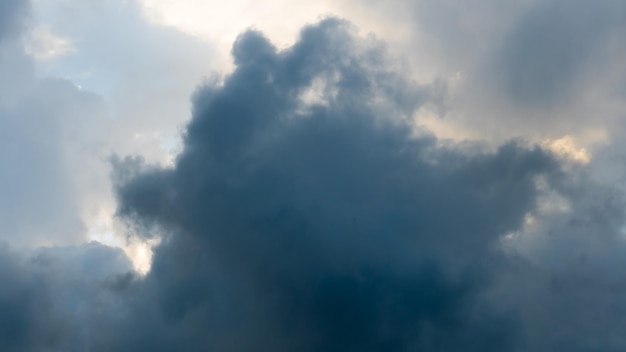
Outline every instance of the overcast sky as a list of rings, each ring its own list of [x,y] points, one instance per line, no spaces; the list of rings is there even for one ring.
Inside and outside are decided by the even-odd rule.
[[[0,351],[327,351],[499,351],[626,351],[626,299],[626,3],[621,0],[337,0],[333,1],[241,0],[0,0]]]

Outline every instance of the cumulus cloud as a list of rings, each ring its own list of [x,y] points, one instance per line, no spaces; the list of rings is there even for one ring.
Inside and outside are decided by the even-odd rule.
[[[119,210],[142,234],[155,227],[164,238],[156,248],[152,269],[143,280],[122,274],[128,266],[120,252],[97,245],[69,250],[46,250],[25,264],[7,254],[7,274],[27,281],[14,283],[3,301],[7,307],[22,306],[6,324],[10,336],[22,336],[21,340],[6,340],[5,346],[19,350],[107,350],[204,350],[211,347],[222,350],[403,350],[417,348],[428,350],[460,350],[472,345],[475,350],[507,350],[515,339],[515,318],[493,310],[481,298],[491,274],[487,264],[500,261],[492,248],[503,234],[519,229],[524,215],[535,204],[535,176],[556,173],[556,164],[544,151],[507,144],[494,153],[460,151],[453,147],[440,147],[435,138],[409,124],[412,112],[427,105],[438,85],[418,85],[385,68],[385,58],[378,41],[358,39],[348,23],[333,18],[304,29],[295,46],[279,51],[257,31],[243,34],[232,49],[237,69],[222,82],[204,85],[194,96],[194,114],[184,136],[184,150],[172,168],[145,168],[131,159],[117,163]],[[60,270],[49,257],[62,258]],[[10,328],[30,329],[13,335]],[[37,270],[26,268],[43,263]]]
[[[147,169],[142,173],[135,159],[117,167],[131,176],[118,188],[120,212],[149,234],[158,228],[165,237],[155,254],[153,270],[145,280],[155,292],[163,324],[172,328],[158,346],[177,346],[183,340],[227,350],[378,350],[489,351],[622,350],[625,342],[620,338],[623,276],[619,271],[624,251],[623,234],[624,215],[623,192],[598,181],[592,170],[603,169],[603,152],[588,164],[568,166],[566,176],[545,152],[508,143],[493,154],[441,147],[435,138],[408,125],[405,118],[422,107],[431,86],[413,87],[384,69],[340,21],[329,20],[304,30],[295,46],[279,52],[255,31],[242,35],[232,51],[238,68],[223,83],[201,88],[194,98],[194,116],[185,135],[185,148],[172,169]],[[325,82],[321,100],[311,102],[300,98],[321,80]],[[397,97],[410,94],[419,104],[407,108]],[[136,347],[150,339],[146,331],[144,337],[134,339]],[[505,253],[494,250],[504,244]]]
[[[144,283],[154,291],[155,308],[171,329],[159,334],[157,346],[190,345],[189,350],[213,348],[220,350],[402,351],[407,350],[506,350],[514,346],[516,318],[490,310],[480,295],[491,274],[488,266],[500,261],[493,249],[501,235],[520,227],[524,216],[535,204],[535,176],[556,173],[556,164],[544,151],[507,144],[494,153],[465,153],[453,148],[439,148],[434,137],[411,128],[409,116],[426,103],[430,86],[417,86],[386,70],[380,49],[374,43],[355,38],[348,23],[333,18],[304,29],[295,45],[280,52],[259,33],[252,31],[241,35],[232,50],[237,69],[222,83],[202,87],[194,96],[194,114],[185,134],[184,149],[171,170],[150,168],[118,186],[119,213],[144,228],[159,228],[165,238],[156,249],[153,266]],[[300,98],[319,80],[323,81],[322,102],[307,103]],[[137,172],[137,161],[131,158],[117,168],[126,175]],[[420,104],[406,106],[404,96]]]

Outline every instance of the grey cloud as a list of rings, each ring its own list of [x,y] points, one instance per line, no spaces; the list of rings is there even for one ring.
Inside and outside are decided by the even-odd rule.
[[[150,160],[163,160],[166,153],[163,149],[163,144],[176,144],[178,136],[188,117],[190,95],[200,79],[210,73],[215,57],[214,46],[199,39],[182,33],[173,28],[152,24],[143,13],[139,2],[122,0],[108,1],[52,0],[39,5],[39,14],[56,34],[69,40],[75,50],[67,55],[42,66],[47,73],[54,76],[69,77],[83,88],[104,96],[110,103],[109,107],[114,118],[107,125],[107,134],[99,136],[103,143],[103,154],[115,152],[122,154],[140,153]]]
[[[473,0],[465,2],[420,0],[409,6],[403,1],[393,2],[388,11],[396,10],[414,14],[408,21],[413,20],[415,32],[428,36],[423,44],[432,49],[436,58],[448,64],[440,68],[442,74],[451,74],[444,70],[460,71],[473,79],[468,89],[476,85],[494,84],[496,92],[503,90],[506,96],[492,96],[493,100],[507,97],[523,108],[546,107],[571,103],[591,81],[604,78],[599,76],[608,74],[606,67],[614,68],[617,60],[615,48],[625,48],[622,34],[626,25],[626,6],[619,0],[581,1],[551,0]]]
[[[33,80],[33,76],[32,72],[33,68],[31,60],[24,53],[22,47],[22,42],[24,31],[26,30],[29,17],[29,2],[22,0],[7,0],[0,3],[0,78],[0,107],[12,106],[29,87]]]
[[[499,302],[511,309],[519,310],[524,324],[521,350],[546,351],[566,350],[571,351],[618,351],[626,348],[626,342],[620,333],[624,328],[623,314],[626,303],[624,297],[626,277],[622,270],[626,248],[624,241],[623,225],[626,219],[624,193],[612,187],[596,183],[582,172],[579,179],[567,181],[559,191],[571,209],[548,214],[535,213],[536,224],[519,238],[516,247],[521,259],[508,269],[499,273],[500,277],[490,289],[493,295],[490,301]]]
[[[624,98],[623,89],[626,79],[626,67],[621,59],[626,51],[623,33],[626,28],[626,9],[622,1],[506,0],[502,1],[486,0],[455,1],[449,0],[389,1],[379,5],[367,0],[348,1],[356,7],[373,8],[377,19],[393,28],[405,29],[407,34],[402,39],[400,50],[408,57],[419,74],[444,77],[452,88],[445,116],[436,124],[445,126],[442,130],[455,138],[466,137],[487,139],[496,144],[511,138],[521,137],[536,140],[572,135],[581,140],[597,142],[599,132],[612,131],[622,123]]]
[[[21,31],[21,26],[25,24],[22,22],[26,17],[22,15],[28,10],[28,2],[21,0],[7,0],[0,3],[0,42],[11,36],[18,35]]]
[[[141,157],[113,159],[119,213],[140,236],[163,236],[155,250],[152,268],[145,278],[135,277],[123,252],[96,244],[42,249],[28,255],[0,252],[0,349],[10,351],[257,351],[562,351],[623,351],[623,278],[618,269],[623,266],[624,195],[585,177],[585,167],[564,172],[555,160],[542,149],[509,142],[491,152],[442,141],[411,124],[411,115],[440,97],[440,83],[417,85],[387,67],[381,43],[357,38],[347,22],[330,18],[304,29],[299,40],[290,48],[278,50],[259,32],[242,33],[232,50],[236,68],[224,81],[204,84],[193,96],[193,116],[183,136],[184,149],[171,168],[143,164]],[[42,125],[73,112],[99,110],[100,99],[60,80],[46,80],[25,105],[5,111],[26,115],[24,123]],[[30,139],[22,136],[32,129],[13,126],[19,121],[0,114],[0,123],[10,127],[3,141],[24,151],[10,157],[42,155],[51,165],[63,162],[51,144],[84,128]],[[19,161],[32,168],[12,176],[14,180],[39,173],[63,180],[63,174],[47,164]],[[568,211],[546,212],[541,203],[547,192],[555,192],[571,204]],[[523,233],[512,253],[498,250],[509,233]],[[537,219],[537,228],[528,228],[528,215]],[[41,209],[59,207],[55,200]],[[38,208],[25,202],[24,211]],[[544,179],[548,190],[536,186]]]
[[[47,244],[65,244],[82,242],[88,234],[83,218],[92,217],[94,203],[106,203],[110,198],[110,189],[107,179],[107,136],[111,135],[112,120],[103,98],[83,90],[67,79],[37,77],[34,60],[24,52],[25,38],[32,29],[28,1],[2,2],[6,9],[7,23],[15,23],[0,44],[0,152],[0,161],[5,165],[0,172],[0,241],[6,241],[17,247]]]
[[[589,2],[548,0],[531,2],[510,17],[510,24],[494,26],[492,30],[501,34],[489,42],[482,56],[466,74],[467,80],[458,95],[465,106],[460,108],[459,114],[466,114],[464,125],[478,122],[489,126],[492,134],[508,136],[512,134],[525,135],[535,138],[558,138],[564,135],[573,135],[581,140],[590,139],[589,131],[610,131],[616,127],[623,115],[618,107],[623,104],[623,99],[614,92],[626,80],[625,67],[619,58],[626,52],[626,44],[622,34],[626,28],[626,8],[623,2],[608,0]]]
[[[0,241],[9,241],[13,246],[76,243],[86,239],[88,228],[103,211],[114,207],[108,178],[109,168],[106,160],[112,152],[127,153],[150,150],[144,154],[151,160],[163,160],[162,144],[168,143],[172,150],[176,142],[177,128],[184,120],[190,92],[208,65],[212,48],[169,28],[150,25],[142,15],[137,3],[126,1],[101,2],[45,1],[33,6],[27,1],[2,1],[0,12],[2,38],[0,45],[0,162],[11,165],[0,169]],[[23,49],[35,25],[35,16],[53,33],[67,39],[76,49],[57,61],[36,62]],[[38,78],[43,73],[71,79]],[[89,88],[100,89],[99,94],[89,93]],[[96,75],[93,80],[83,76]]]
[[[178,137],[184,121],[188,118],[189,96],[196,84],[209,69],[213,52],[212,46],[167,27],[154,25],[148,21],[135,1],[80,1],[52,0],[37,3],[31,15],[49,32],[66,40],[71,49],[64,55],[48,60],[35,62],[23,52],[23,41],[15,39],[13,44],[1,47],[0,60],[0,105],[3,109],[3,130],[0,134],[8,136],[0,145],[15,145],[0,153],[4,159],[15,161],[13,168],[0,171],[6,181],[21,179],[20,185],[7,186],[6,197],[0,201],[2,233],[0,237],[16,246],[46,243],[63,244],[82,242],[87,236],[99,236],[111,229],[96,228],[103,219],[107,228],[110,215],[115,206],[108,177],[110,170],[107,160],[112,153],[140,153],[149,160],[166,161],[179,145]],[[33,28],[27,26],[20,35],[27,37]],[[41,75],[67,78],[37,78]]]
[[[113,307],[115,289],[111,284],[123,278],[124,273],[132,269],[129,261],[119,249],[114,249],[95,243],[91,243],[78,247],[56,247],[41,249],[29,256],[12,252],[5,248],[0,248],[0,339],[0,348],[6,352],[53,351],[86,351],[91,350],[89,343],[92,334],[101,334],[98,318]]]
[[[579,93],[577,90],[585,86],[586,75],[598,64],[602,65],[606,64],[603,55],[607,55],[607,47],[612,39],[618,39],[626,28],[626,6],[622,1],[604,0],[591,2],[585,1],[566,1],[554,0],[540,2],[520,18],[519,22],[510,34],[504,38],[504,44],[496,60],[492,73],[497,81],[510,95],[514,101],[527,106],[541,106],[557,104],[572,99],[572,93]]]
[[[87,173],[87,171],[72,173],[72,167],[77,160],[83,167],[92,166],[92,162],[85,161],[84,154],[89,145],[83,144],[81,150],[75,143],[89,134],[84,131],[87,124],[93,124],[89,128],[98,126],[93,122],[103,118],[106,110],[100,97],[79,90],[70,82],[54,79],[34,80],[28,93],[20,98],[15,105],[0,110],[0,160],[6,165],[0,172],[0,180],[3,196],[0,200],[0,238],[16,246],[49,243],[69,243],[83,240],[86,232],[81,216],[78,192],[82,191],[78,175]]]
[[[81,178],[75,176],[88,173],[75,170],[71,167],[80,162],[81,167],[92,167],[93,163],[84,157],[90,144],[77,142],[89,139],[91,128],[102,130],[98,123],[107,112],[102,99],[95,95],[82,91],[69,81],[58,79],[40,79],[36,77],[33,61],[24,51],[24,36],[29,29],[29,3],[25,1],[10,1],[1,3],[7,20],[2,22],[4,26],[14,23],[0,42],[0,142],[0,161],[3,165],[0,175],[0,241],[7,241],[16,247],[48,243],[60,244],[80,241],[86,236],[78,193],[82,191]]]
[[[203,87],[194,96],[194,115],[184,136],[185,148],[173,169],[151,169],[118,186],[119,213],[141,225],[159,225],[166,237],[156,249],[153,266],[145,282],[160,319],[144,323],[135,319],[128,325],[143,326],[116,350],[137,350],[143,346],[162,351],[179,345],[190,351],[212,348],[220,350],[402,351],[415,349],[431,351],[501,351],[513,348],[516,338],[516,317],[491,311],[480,295],[491,275],[487,263],[501,260],[491,248],[505,232],[517,229],[535,200],[534,176],[556,171],[556,164],[543,152],[508,143],[493,154],[475,154],[437,147],[435,138],[422,134],[416,138],[396,99],[389,87],[406,87],[420,103],[425,86],[418,90],[384,69],[378,51],[352,35],[347,23],[332,18],[303,30],[300,40],[292,47],[279,52],[256,31],[243,34],[232,49],[237,68],[222,84]],[[304,104],[299,97],[319,79],[328,82],[322,103]],[[167,332],[150,332],[165,323]],[[130,160],[132,175],[138,163]],[[124,163],[117,163],[121,172],[125,172]]]
[[[332,20],[306,30],[297,45],[280,53],[255,32],[242,36],[233,51],[238,68],[223,84],[203,88],[195,95],[193,119],[185,136],[185,149],[173,169],[146,171],[119,186],[120,213],[141,225],[159,225],[166,234],[164,243],[156,249],[154,266],[145,283],[152,293],[150,301],[158,302],[156,318],[134,335],[118,345],[168,349],[193,340],[191,350],[209,346],[224,350],[341,350],[618,351],[624,349],[623,331],[623,241],[624,193],[585,177],[587,171],[598,167],[596,161],[565,176],[556,172],[554,162],[540,150],[527,150],[510,143],[492,155],[439,148],[433,136],[410,137],[411,131],[403,122],[380,120],[381,105],[370,104],[372,96],[391,91],[380,87],[380,67],[368,60],[351,58],[350,41]],[[510,33],[511,42],[499,53],[519,50],[527,44],[538,54],[537,61],[511,61],[498,68],[507,73],[525,72],[552,105],[572,93],[567,91],[597,59],[586,52],[605,42],[619,26],[619,3],[582,4],[583,9],[568,9],[563,22],[553,23],[545,18],[564,3],[552,2],[532,8]],[[567,201],[570,209],[543,213],[534,203],[541,193],[534,188],[534,176],[549,172],[552,189]],[[535,216],[538,228],[526,229],[518,249],[524,253],[501,256],[491,251],[507,231],[519,231],[528,214]],[[340,77],[326,93],[329,103],[303,107],[297,98],[317,77]],[[571,39],[573,22],[581,24],[576,30],[598,29],[554,48],[555,38]],[[544,28],[546,36],[531,44],[535,27]],[[520,101],[537,98],[504,89]],[[594,29],[591,18],[613,18]],[[161,334],[156,341],[150,337],[165,326],[169,334]],[[565,59],[563,71],[548,69]],[[408,111],[397,107],[386,114]]]

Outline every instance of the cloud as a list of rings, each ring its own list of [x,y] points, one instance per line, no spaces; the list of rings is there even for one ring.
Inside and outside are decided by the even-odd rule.
[[[0,219],[0,240],[11,241],[13,245],[69,244],[94,239],[113,245],[127,245],[123,231],[112,219],[115,205],[111,192],[108,158],[112,153],[127,154],[139,153],[149,160],[168,163],[180,146],[180,130],[188,118],[189,96],[202,77],[211,71],[213,49],[210,43],[203,43],[173,29],[149,24],[134,1],[89,2],[68,0],[22,2],[31,11],[22,11],[20,23],[24,23],[0,49],[0,74],[4,78],[0,83],[0,105],[4,129],[0,134],[9,136],[3,145],[17,144],[1,153],[5,160],[17,161],[12,169],[4,170],[7,179],[24,179],[20,184],[6,191],[10,196],[0,201],[7,203],[6,220]],[[64,54],[46,58],[40,55],[50,44],[57,54],[64,50]],[[26,155],[33,151],[29,160],[20,159],[20,150]],[[44,43],[37,42],[43,34]]]
[[[514,346],[516,318],[493,311],[479,298],[491,274],[486,265],[500,257],[491,249],[502,235],[521,226],[524,215],[535,205],[535,176],[556,171],[556,164],[544,151],[507,144],[494,153],[465,153],[455,148],[439,148],[436,139],[411,127],[409,117],[425,103],[429,87],[412,85],[386,69],[378,43],[356,38],[349,24],[333,18],[303,29],[300,39],[292,47],[279,51],[259,33],[252,31],[241,35],[232,49],[236,68],[222,83],[202,87],[194,97],[194,114],[184,136],[184,149],[173,168],[139,171],[136,159],[118,162],[117,169],[125,175],[118,189],[119,213],[141,227],[161,228],[164,238],[155,251],[153,266],[145,281],[165,332],[144,331],[158,324],[133,320],[130,325],[144,327],[131,338],[134,350],[150,340],[148,347],[166,349],[184,345],[190,350],[213,348],[220,350],[402,351],[410,349],[504,351]],[[323,102],[308,103],[301,97],[321,80]],[[400,96],[411,96],[417,104],[406,106]]]
[[[90,350],[89,344],[92,334],[99,334],[97,317],[113,307],[115,283],[125,280],[123,274],[131,269],[131,265],[121,250],[109,248],[96,243],[91,243],[76,247],[59,247],[38,249],[28,260],[21,254],[15,253],[5,248],[0,248],[0,279],[2,283],[0,290],[0,348],[4,351],[12,352],[35,351],[69,351]]]
[[[115,207],[110,190],[108,156],[114,152],[125,154],[140,152],[150,160],[166,161],[176,149],[178,128],[187,115],[189,94],[208,66],[211,51],[210,45],[202,44],[172,30],[147,24],[133,2],[118,1],[98,4],[58,0],[47,2],[10,1],[2,3],[6,8],[2,41],[0,47],[0,109],[0,162],[9,165],[0,171],[0,192],[5,195],[0,201],[0,241],[8,241],[14,246],[24,246],[79,243],[90,237],[103,240],[113,232],[111,216]],[[31,55],[32,37],[38,35],[41,28],[72,42],[73,50],[68,54],[41,62]],[[96,76],[91,80],[81,76],[92,70]]]
[[[519,311],[524,324],[521,350],[548,351],[564,350],[579,351],[616,351],[624,349],[626,344],[619,331],[625,328],[621,313],[624,306],[624,276],[620,269],[624,264],[624,255],[626,248],[624,241],[624,191],[594,181],[587,172],[583,170],[559,186],[558,193],[541,196],[543,205],[532,212],[532,223],[526,226],[524,231],[509,239],[513,252],[510,257],[519,259],[515,265],[499,273],[500,277],[490,289],[492,295],[490,301]]]
[[[70,158],[80,154],[76,149],[65,150],[76,138],[74,129],[84,124],[84,115],[97,119],[103,110],[102,103],[97,96],[82,92],[69,82],[58,79],[36,79],[32,60],[24,53],[22,42],[28,20],[28,2],[22,1],[3,3],[8,12],[2,14],[11,19],[5,23],[16,23],[15,27],[7,32],[0,46],[0,72],[4,78],[0,84],[0,161],[3,166],[0,170],[0,189],[3,196],[0,200],[0,241],[9,241],[15,246],[41,244],[56,240],[67,243],[78,238],[83,238],[84,230],[77,202],[77,192],[72,175],[68,173]]]
[[[615,159],[613,148],[583,154],[584,164],[566,161],[585,151],[574,137],[548,136],[547,150],[520,140],[491,149],[473,142],[458,143],[437,138],[412,120],[421,112],[439,109],[450,86],[440,80],[418,84],[389,61],[384,43],[370,36],[362,39],[347,21],[330,18],[304,28],[294,46],[279,49],[254,29],[240,35],[232,49],[234,71],[204,83],[192,97],[192,117],[182,137],[182,152],[171,166],[161,166],[151,157],[112,158],[119,216],[128,224],[128,230],[144,240],[157,238],[151,270],[143,277],[134,273],[123,251],[98,244],[33,249],[29,251],[0,250],[0,350],[7,351],[253,351],[556,351],[623,350],[624,265],[624,189],[600,176]],[[56,242],[82,231],[77,194],[87,190],[73,181],[100,180],[102,176],[77,177],[72,171],[79,161],[95,174],[105,170],[100,162],[86,157],[76,146],[97,148],[102,136],[112,129],[102,97],[84,91],[68,80],[35,78],[33,63],[18,44],[20,33],[4,30],[2,54],[14,61],[0,61],[0,68],[16,79],[0,82],[1,92],[9,92],[0,103],[0,159],[12,167],[0,170],[1,191],[10,196],[0,199],[0,224],[12,243],[50,237]],[[619,5],[608,1],[567,10],[561,23],[547,20],[551,11],[562,11],[560,1],[507,3],[504,17],[484,24],[473,32],[461,33],[487,14],[463,14],[466,5],[421,1],[418,8],[458,16],[458,27],[424,24],[458,60],[480,33],[511,23],[469,60],[470,78],[459,87],[486,94],[464,95],[517,117],[521,111],[570,111],[561,105],[576,96],[600,54],[587,49],[611,45],[618,19],[594,33],[588,33],[590,18],[603,18]],[[139,91],[160,79],[149,76],[150,71],[164,62],[157,59],[128,86]],[[96,24],[88,42],[103,37],[109,48],[125,52]],[[472,114],[472,124],[489,120],[506,129],[510,120]],[[556,38],[569,38],[571,28],[580,29],[581,40],[555,47]],[[525,95],[524,78],[546,90],[541,96]],[[87,7],[118,15],[116,6],[89,3]],[[480,82],[486,62],[493,64],[494,79]],[[146,94],[132,104],[159,109]],[[130,28],[148,31],[131,10]],[[119,63],[105,60],[97,65],[116,71]],[[546,37],[534,42],[536,27],[545,29]],[[491,87],[514,100],[502,103]],[[565,73],[549,69],[565,59]],[[139,57],[125,68],[141,68],[143,62]],[[545,126],[562,121],[548,113]],[[64,37],[77,29],[69,23],[61,33]],[[466,46],[452,48],[461,35]],[[161,55],[161,49],[147,45],[153,55]],[[527,55],[536,60],[512,60]],[[573,59],[568,53],[586,53]]]
[[[18,0],[9,0],[1,2],[0,7],[0,40],[4,40],[8,37],[20,32],[21,28],[19,28],[23,25],[22,20],[24,19],[23,14],[28,9],[28,4],[26,1]]]
[[[608,55],[607,48],[611,39],[617,39],[624,44],[622,40],[611,36],[623,31],[626,21],[626,7],[622,2],[609,0],[599,1],[591,3],[583,1],[574,2],[553,0],[541,2],[522,15],[520,20],[510,34],[506,36],[493,72],[497,84],[507,92],[515,102],[526,106],[547,105],[572,101],[572,94],[581,93],[576,91],[585,86],[585,79],[590,72],[599,73],[595,64],[604,63],[603,56]]]
[[[489,51],[472,75],[469,86],[480,85],[489,93],[481,98],[478,94],[470,94],[470,99],[476,98],[483,101],[481,110],[495,107],[496,119],[520,134],[548,134],[557,139],[569,134],[574,134],[589,144],[599,142],[592,131],[610,130],[618,125],[624,100],[616,94],[616,89],[624,80],[625,65],[617,59],[626,50],[626,43],[621,35],[626,25],[626,9],[622,2],[608,0],[595,2],[550,0],[535,2],[524,11],[520,11],[513,23],[498,40],[493,42]]]
[[[71,53],[57,59],[40,64],[42,70],[47,75],[69,78],[85,90],[97,93],[107,99],[112,118],[108,123],[108,135],[101,137],[109,152],[125,153],[140,153],[151,160],[163,161],[169,156],[163,145],[177,139],[179,132],[188,117],[189,97],[199,80],[211,73],[215,49],[211,43],[206,43],[170,28],[149,23],[136,2],[120,0],[104,2],[88,2],[72,0],[52,0],[37,4],[35,15],[55,34],[71,42],[73,49]]]
[[[395,44],[395,50],[399,51],[422,77],[439,77],[449,82],[450,96],[445,115],[431,121],[420,115],[421,122],[433,128],[436,133],[460,140],[467,138],[490,141],[497,145],[508,139],[520,137],[538,142],[547,138],[556,140],[570,134],[587,148],[607,140],[606,135],[620,126],[624,108],[624,83],[626,79],[626,67],[620,59],[626,49],[626,43],[623,38],[626,11],[622,2],[609,0],[594,1],[530,0],[495,1],[491,0],[449,1],[445,0],[389,1],[381,6],[365,0],[350,1],[351,8],[371,7],[376,14],[371,21],[394,24],[391,28],[408,28]],[[367,22],[361,25],[369,29]]]

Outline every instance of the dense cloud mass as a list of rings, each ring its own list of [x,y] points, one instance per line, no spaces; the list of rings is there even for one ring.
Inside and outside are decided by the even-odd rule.
[[[619,183],[619,153],[606,147],[584,163],[520,139],[495,147],[477,142],[444,140],[415,122],[416,115],[447,110],[455,85],[440,79],[419,85],[389,59],[385,43],[371,36],[363,38],[347,20],[328,18],[303,28],[296,43],[280,50],[259,31],[249,30],[240,35],[232,47],[233,72],[205,80],[192,97],[192,116],[182,136],[182,150],[172,165],[157,165],[138,156],[110,158],[118,216],[130,236],[155,242],[151,269],[139,276],[124,251],[97,243],[24,249],[0,247],[0,351],[373,351],[514,351],[626,351],[624,311],[626,306],[624,226],[626,222],[624,189]],[[35,239],[45,243],[46,236],[71,237],[84,232],[69,163],[81,153],[71,152],[71,137],[98,128],[107,111],[102,97],[79,89],[68,80],[36,78],[31,60],[20,45],[26,2],[9,0],[0,4],[0,55],[0,73],[11,80],[0,80],[0,161],[9,166],[0,170],[0,236],[14,246]],[[476,83],[477,97],[492,88],[518,111],[556,111],[581,94],[581,83],[596,69],[592,67],[611,48],[620,53],[622,41],[613,34],[625,26],[621,1],[575,2],[566,10],[562,0],[507,2],[498,23],[511,21],[507,31],[489,38],[498,44],[480,51],[486,58],[472,57],[475,75],[461,85]],[[460,16],[465,5],[422,0],[404,8]],[[443,28],[419,15],[423,26],[446,44],[454,42],[465,21]],[[474,32],[462,34],[470,47],[474,36],[497,25],[487,21]],[[483,75],[486,61],[494,76]],[[485,8],[494,1],[475,0]],[[484,18],[472,11],[469,18]]]
[[[167,338],[191,339],[189,350],[403,351],[408,350],[451,351],[504,351],[515,343],[515,317],[491,311],[480,295],[490,276],[490,267],[500,260],[492,250],[501,235],[519,228],[524,216],[535,204],[535,177],[556,172],[554,160],[538,149],[526,150],[512,143],[491,154],[463,153],[453,148],[440,148],[433,137],[411,129],[406,116],[429,101],[435,87],[412,85],[386,69],[377,44],[355,39],[347,22],[331,19],[304,30],[297,44],[280,52],[256,31],[243,34],[232,49],[237,69],[222,83],[205,86],[194,96],[194,115],[185,135],[185,148],[173,169],[147,170],[118,187],[120,213],[147,228],[159,227],[165,234],[145,283],[154,290],[156,307],[174,331],[160,335],[163,350],[170,349]],[[130,174],[137,166],[135,159],[118,164],[121,174]],[[306,95],[317,94],[319,100],[306,101]]]

